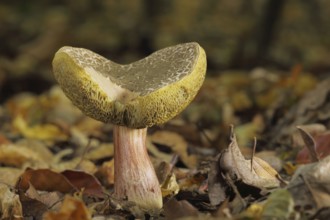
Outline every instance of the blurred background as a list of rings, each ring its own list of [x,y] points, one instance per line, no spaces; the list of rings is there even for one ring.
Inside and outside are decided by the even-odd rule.
[[[123,64],[138,60],[161,48],[185,42],[197,41],[205,49],[208,57],[208,77],[216,76],[229,69],[237,69],[250,70],[257,67],[262,67],[287,71],[296,65],[300,65],[304,70],[316,75],[329,72],[330,66],[330,2],[325,0],[243,0],[161,0],[157,1],[149,0],[124,0],[120,1],[110,0],[50,0],[20,1],[0,0],[0,102],[21,91],[30,91],[36,94],[44,91],[55,83],[51,71],[51,61],[55,52],[61,47],[65,45],[88,48],[110,59]]]

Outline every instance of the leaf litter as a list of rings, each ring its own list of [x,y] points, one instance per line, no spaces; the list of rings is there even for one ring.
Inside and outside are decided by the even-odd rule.
[[[164,202],[164,207],[160,214],[152,218],[160,219],[326,219],[330,212],[330,180],[328,175],[330,168],[330,138],[329,131],[330,121],[329,78],[319,81],[310,74],[291,72],[287,75],[258,68],[249,73],[234,71],[223,72],[220,76],[208,78],[196,100],[180,115],[165,125],[152,127],[148,133],[147,147],[159,179]],[[6,100],[0,107],[0,214],[2,219],[96,219],[115,219],[140,218],[151,218],[129,202],[116,200],[112,197],[114,177],[112,126],[101,123],[85,116],[73,106],[58,87],[54,87],[39,95],[27,93],[20,93]]]

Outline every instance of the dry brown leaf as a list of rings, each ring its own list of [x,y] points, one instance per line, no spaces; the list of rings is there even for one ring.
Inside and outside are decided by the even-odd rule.
[[[0,163],[7,165],[19,167],[22,167],[25,163],[29,162],[30,163],[45,163],[41,155],[38,153],[28,148],[24,147],[20,147],[16,145],[12,144],[5,144],[0,146]]]
[[[17,189],[25,191],[30,188],[30,183],[37,190],[52,192],[53,191],[57,191],[63,193],[71,193],[77,191],[81,191],[85,194],[92,196],[99,197],[103,197],[103,191],[102,187],[99,182],[95,177],[90,174],[86,173],[82,171],[66,170],[61,173],[57,173],[48,169],[41,169],[35,170],[31,169],[27,169],[22,175],[16,185]]]
[[[76,157],[70,160],[63,161],[61,160],[63,159],[59,158],[52,163],[52,168],[57,171],[60,172],[64,171],[65,170],[79,170],[84,171],[84,172],[93,174],[94,173],[97,171],[97,168],[95,164],[91,161],[90,160],[81,158],[81,156],[77,157]]]
[[[245,124],[240,125],[236,127],[235,128],[235,132],[237,136],[237,141],[239,146],[242,147],[244,151],[247,151],[243,148],[245,148],[247,147],[249,142],[255,137],[258,137],[260,133],[264,128],[264,120],[262,116],[260,115],[256,115],[251,122],[249,122]]]
[[[171,195],[176,195],[179,191],[180,189],[178,184],[176,180],[176,177],[174,173],[168,175],[164,182],[162,183],[161,184],[161,188],[162,196],[165,197]]]
[[[32,184],[30,184],[30,186],[25,193],[25,196],[31,199],[36,200],[42,203],[47,207],[52,209],[53,210],[57,208],[59,208],[54,204],[61,204],[58,202],[62,199],[63,195],[63,194],[56,192],[52,192],[38,191],[34,188]]]
[[[6,137],[0,133],[0,146],[4,144],[9,144],[12,142],[6,138],[8,137]]]
[[[228,147],[228,148],[223,151],[219,159],[221,171],[229,174],[230,178],[235,181],[239,181],[240,180],[246,184],[259,188],[274,188],[279,187],[280,184],[279,175],[268,163],[258,158],[251,163],[251,160],[245,159],[240,150],[237,143],[235,135],[232,130],[231,138],[231,142]]]
[[[39,201],[35,199],[30,198],[23,193],[24,192],[19,191],[19,195],[20,201],[22,205],[23,209],[24,217],[30,217],[36,219],[41,219],[43,214],[48,210],[48,207],[46,205]]]
[[[102,182],[104,182],[108,185],[110,184],[114,184],[114,159],[112,159],[112,160],[104,162],[97,172],[96,176],[97,175],[101,180],[102,178]]]
[[[316,162],[319,161],[319,157],[316,151],[316,144],[312,136],[306,131],[302,128],[298,126],[297,127],[298,131],[299,131],[302,138],[304,142],[306,147],[308,150],[310,158],[312,162]]]
[[[323,133],[327,130],[325,126],[322,124],[309,124],[307,125],[300,125],[299,127],[309,134],[313,137],[317,136],[319,134]],[[300,130],[295,130],[292,135],[292,147],[297,147],[302,148],[306,145],[305,144],[299,131]]]
[[[223,184],[225,181],[222,176],[221,173],[219,163],[220,153],[212,162],[211,160],[210,169],[210,170],[208,174],[208,188],[209,192],[208,194],[210,201],[211,205],[215,206],[219,204],[226,199],[226,191],[227,185]]]
[[[61,174],[55,172],[48,169],[40,169],[36,170],[30,169],[28,168],[22,175],[20,179],[18,181],[16,185],[16,189],[27,191],[25,190],[29,189],[31,183],[37,190],[52,192],[50,191],[58,191],[63,193],[67,193],[75,191],[75,189],[73,185],[68,181],[68,179]]]
[[[27,138],[43,140],[63,140],[67,139],[67,135],[63,132],[56,126],[52,124],[43,124],[35,125],[30,127],[21,115],[18,115],[13,121],[13,127],[17,129],[20,134]]]
[[[177,219],[190,216],[198,216],[199,214],[198,210],[187,201],[185,200],[178,201],[174,198],[173,198],[168,201],[168,202],[164,204],[164,212],[167,220],[168,219]]]
[[[298,210],[310,214],[314,214],[319,210],[323,208],[329,207],[330,201],[330,177],[329,173],[330,167],[330,156],[327,156],[319,162],[305,165],[301,165],[296,171],[289,184],[287,188],[291,193],[295,201],[296,210]],[[309,209],[305,209],[304,207],[309,207]]]
[[[61,173],[62,175],[66,177],[71,184],[76,188],[78,189],[82,189],[84,194],[101,198],[105,197],[104,196],[103,190],[101,185],[97,179],[92,175],[84,172],[82,171],[66,170]]]
[[[156,145],[151,142],[149,137],[147,137],[146,142],[146,144],[148,152],[150,152],[154,157],[156,159],[167,162],[169,163],[172,157],[172,155],[165,153],[159,150],[156,146]]]
[[[316,152],[313,152],[314,156],[313,157],[319,158],[323,158],[329,155],[330,153],[330,132],[328,131],[327,131],[322,133],[315,135],[317,136],[312,137],[313,140],[315,145],[314,146],[313,145],[311,150]],[[303,148],[297,155],[296,160],[296,162],[300,164],[304,163],[308,163],[314,161],[312,160],[311,159],[311,152],[307,148]]]
[[[93,148],[91,148],[87,153],[86,151],[85,158],[87,159],[95,161],[95,160],[99,160],[104,158],[113,157],[114,150],[114,146],[113,143],[103,143],[98,146]]]
[[[8,186],[4,184],[0,183],[0,219],[9,220],[22,220],[23,218],[23,211],[22,206],[19,199],[19,196],[12,192]]]
[[[209,197],[212,205],[217,205],[226,199],[226,196],[232,196],[230,192],[234,192],[235,196],[232,203],[237,202],[236,208],[238,207],[235,212],[239,211],[246,206],[246,203],[240,194],[240,190],[241,182],[251,187],[257,188],[261,190],[261,192],[266,192],[267,190],[279,187],[282,181],[278,173],[266,162],[259,158],[254,158],[254,160],[248,160],[243,156],[237,143],[235,134],[232,126],[231,131],[231,142],[228,147],[221,152],[210,166],[211,171],[209,173]],[[247,194],[250,194],[249,190]]]
[[[91,215],[85,205],[82,201],[77,199],[70,196],[66,196],[59,211],[57,212],[46,212],[44,215],[43,220],[91,220]]]
[[[172,151],[176,154],[178,154],[183,163],[189,168],[196,168],[197,164],[197,157],[196,155],[192,155],[188,153],[188,143],[178,134],[173,132],[165,131],[158,131],[151,135],[150,134],[150,139],[152,142],[164,145],[170,147]]]
[[[267,150],[262,150],[262,151],[255,153],[255,157],[256,155],[259,159],[260,158],[265,161],[278,172],[282,169],[283,165],[282,159],[280,159],[280,158],[275,151]]]
[[[0,167],[0,183],[6,184],[10,186],[14,186],[16,184],[17,180],[19,177],[24,171],[24,170],[16,168],[10,167]]]

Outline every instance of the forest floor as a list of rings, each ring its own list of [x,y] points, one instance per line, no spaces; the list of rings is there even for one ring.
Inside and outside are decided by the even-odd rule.
[[[82,114],[65,96],[60,88],[56,85],[39,94],[21,92],[6,98],[0,105],[0,209],[1,219],[70,219],[74,220],[89,219],[96,220],[138,218],[173,219],[325,219],[330,216],[330,78],[325,75],[316,76],[302,71],[299,65],[288,72],[257,68],[251,71],[224,71],[216,77],[208,77],[196,98],[184,112],[164,125],[151,127],[148,131],[147,147],[161,185],[164,207],[156,216],[145,215],[132,203],[116,200],[112,197],[114,178],[114,174],[112,125],[101,123]]]

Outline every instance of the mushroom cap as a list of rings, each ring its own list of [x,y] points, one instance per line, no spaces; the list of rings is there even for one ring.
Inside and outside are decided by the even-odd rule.
[[[196,95],[202,84],[205,77],[206,67],[206,56],[204,50],[196,43],[192,42],[169,47],[157,51],[145,58],[127,65],[121,65],[111,61],[87,49],[70,47],[66,46],[58,50],[53,60],[53,69],[54,75],[66,95],[79,109],[87,115],[93,118],[107,123],[134,128],[142,128],[164,123],[178,114],[189,104]]]

